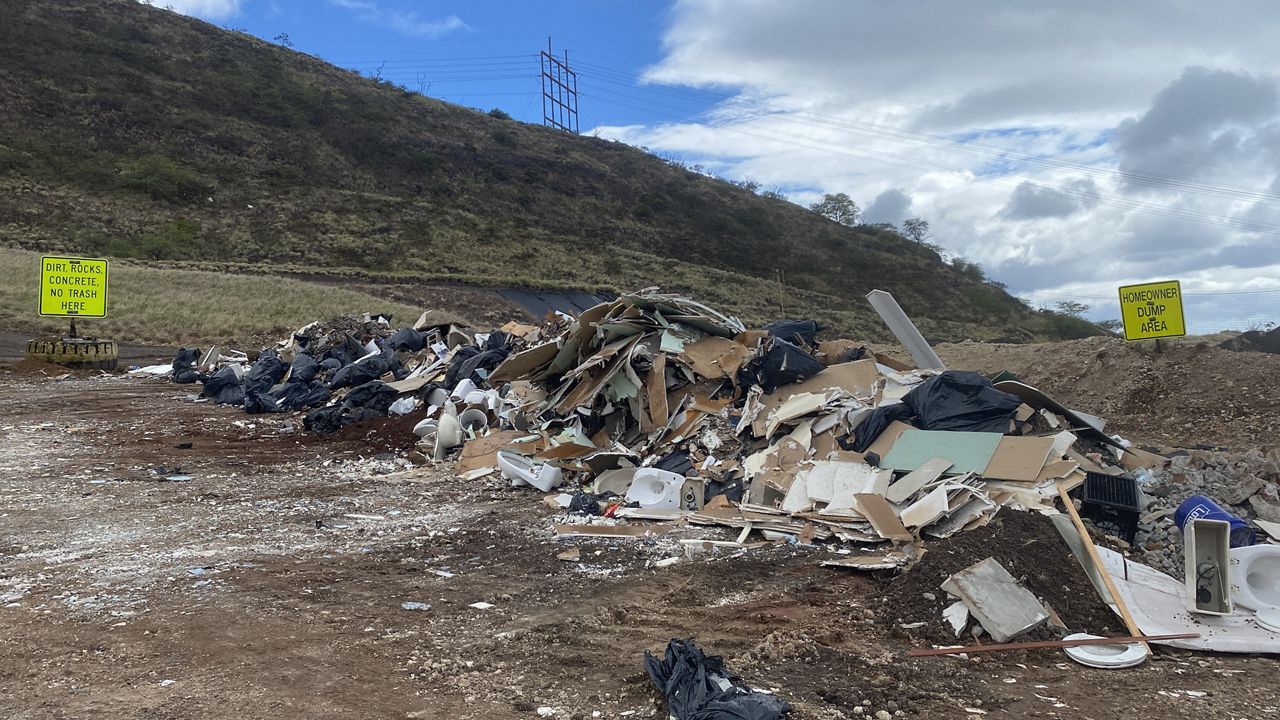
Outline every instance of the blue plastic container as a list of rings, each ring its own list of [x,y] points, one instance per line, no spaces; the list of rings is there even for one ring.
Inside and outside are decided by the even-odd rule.
[[[1230,547],[1242,547],[1254,545],[1256,538],[1255,531],[1243,520],[1227,512],[1208,497],[1201,495],[1194,495],[1187,498],[1175,511],[1174,519],[1179,528],[1185,529],[1185,525],[1189,520],[1204,519],[1227,521],[1230,525]]]

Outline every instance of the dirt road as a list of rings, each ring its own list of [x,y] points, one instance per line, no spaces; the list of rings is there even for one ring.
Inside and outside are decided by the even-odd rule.
[[[795,718],[921,717],[1264,718],[1280,714],[1272,660],[1163,651],[1141,668],[1116,672],[1085,669],[1053,651],[960,659],[904,659],[909,643],[879,600],[886,580],[817,567],[830,550],[785,546],[684,558],[678,537],[726,537],[719,531],[692,527],[658,539],[557,541],[549,530],[555,513],[532,493],[490,481],[464,483],[439,470],[406,470],[357,432],[318,439],[293,430],[297,419],[254,417],[189,401],[184,386],[114,377],[57,381],[0,374],[0,718],[41,718],[273,718],[662,718],[664,710],[640,666],[645,649],[660,650],[671,637],[694,637],[753,685],[774,690],[793,702]],[[581,561],[559,561],[557,554],[577,546]],[[402,610],[405,601],[430,604],[427,610]],[[671,556],[683,561],[661,568],[653,562]]]

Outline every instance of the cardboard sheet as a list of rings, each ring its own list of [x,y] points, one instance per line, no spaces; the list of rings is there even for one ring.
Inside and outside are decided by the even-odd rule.
[[[1053,437],[1032,437],[1006,436],[1001,438],[994,453],[982,474],[986,478],[1014,481],[1033,482],[1038,479],[1049,457],[1054,444]]]
[[[882,458],[885,457],[903,433],[914,428],[909,425],[900,421],[895,421],[887,427],[880,434],[865,451],[867,454],[874,453]]]
[[[525,436],[523,432],[511,430],[495,432],[466,442],[462,449],[460,457],[455,466],[455,473],[462,474],[478,469],[497,466],[496,452],[509,445],[515,440]]]
[[[889,540],[909,542],[914,540],[914,536],[907,530],[892,507],[882,496],[868,493],[854,495],[858,511],[865,516],[877,533],[882,537]]]
[[[730,339],[714,336],[710,336],[685,345],[679,356],[692,367],[695,373],[706,378],[733,378],[749,354],[746,347]]]
[[[657,352],[653,359],[652,368],[646,380],[645,386],[650,414],[655,425],[661,427],[666,425],[669,420],[670,413],[666,388],[666,354]]]
[[[512,380],[526,376],[533,371],[546,365],[554,359],[559,349],[554,341],[525,350],[509,357],[496,367],[488,379],[492,382],[500,382]]]
[[[909,471],[917,469],[932,458],[945,458],[953,463],[951,471],[958,473],[973,472],[983,474],[1003,437],[997,433],[930,431],[908,428],[901,435],[886,454],[882,456],[881,467]],[[1043,460],[1036,470],[1037,476]]]

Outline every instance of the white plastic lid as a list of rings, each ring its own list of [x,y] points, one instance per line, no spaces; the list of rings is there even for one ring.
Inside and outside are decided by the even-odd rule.
[[[1276,607],[1267,607],[1256,612],[1256,622],[1262,627],[1273,632],[1280,633],[1280,608]]]
[[[1145,661],[1147,656],[1146,651],[1140,643],[1095,645],[1064,648],[1065,653],[1073,660],[1085,666],[1106,669],[1116,669],[1136,666]],[[1073,640],[1092,639],[1102,637],[1085,633],[1078,633],[1067,636],[1063,640]]]

